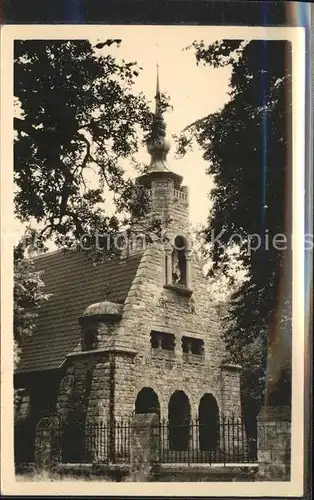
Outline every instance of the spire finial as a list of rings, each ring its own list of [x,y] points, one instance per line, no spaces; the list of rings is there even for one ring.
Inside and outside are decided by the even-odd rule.
[[[155,115],[157,116],[161,115],[161,107],[160,90],[159,71],[159,64],[157,60],[157,66],[156,64],[157,70],[156,89],[155,102],[156,100]]]
[[[160,92],[159,69],[159,65],[157,61],[157,71],[156,88],[155,103],[156,101],[155,109],[155,113],[152,126],[151,135],[150,139],[147,144],[148,150],[151,156],[151,163],[148,170],[168,170],[166,163],[167,154],[170,148],[170,142],[165,138],[166,134],[166,125],[163,118],[162,113],[161,96]]]

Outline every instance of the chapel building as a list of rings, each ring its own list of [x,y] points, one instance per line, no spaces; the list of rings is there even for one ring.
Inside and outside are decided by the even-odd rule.
[[[226,363],[227,355],[216,310],[198,257],[191,247],[189,217],[189,193],[181,176],[169,169],[166,160],[170,145],[166,137],[165,126],[160,107],[160,92],[157,84],[155,120],[148,148],[151,160],[145,172],[135,180],[147,189],[151,201],[146,223],[157,217],[168,219],[164,228],[162,241],[137,244],[108,261],[94,265],[90,257],[83,252],[55,252],[36,258],[36,267],[44,272],[45,292],[52,295],[40,310],[36,331],[25,343],[15,375],[15,386],[25,390],[16,419],[31,420],[33,428],[42,416],[55,412],[66,420],[86,422],[99,419],[109,421],[135,413],[155,412],[167,421],[180,424],[198,416],[204,422],[217,418],[221,415],[241,415],[239,366]]]

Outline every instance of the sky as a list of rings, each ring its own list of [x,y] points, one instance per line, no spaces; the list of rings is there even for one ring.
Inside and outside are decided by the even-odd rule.
[[[206,173],[207,164],[202,157],[202,151],[197,147],[183,158],[175,159],[175,145],[172,136],[178,134],[188,125],[199,119],[220,109],[228,101],[229,82],[231,71],[231,67],[215,69],[202,65],[197,66],[193,49],[183,50],[196,39],[202,39],[209,44],[216,40],[217,36],[213,35],[209,27],[201,29],[199,34],[196,27],[193,31],[178,27],[150,27],[150,30],[141,30],[136,33],[132,30],[121,35],[122,41],[120,48],[115,48],[113,52],[119,57],[132,61],[136,60],[143,69],[138,77],[134,90],[143,92],[154,108],[154,98],[156,86],[156,68],[159,64],[160,90],[169,95],[173,110],[163,114],[167,125],[167,135],[171,142],[172,146],[168,156],[168,166],[170,170],[182,175],[184,179],[183,183],[189,186],[190,192],[190,220],[193,225],[205,223],[208,216],[210,203],[208,194],[212,186],[212,180]],[[137,156],[140,163],[149,163],[149,156],[145,148]],[[99,36],[99,42],[109,37],[106,31],[103,38]],[[119,30],[115,29],[116,36]]]
[[[193,49],[185,50],[193,41],[202,39],[209,44],[217,40],[218,32],[213,33],[210,27],[195,27],[191,30],[187,27],[164,27],[152,26],[139,29],[135,26],[129,27],[110,26],[101,28],[95,32],[95,37],[87,37],[93,44],[111,37],[122,39],[120,46],[111,46],[109,50],[119,59],[123,59],[127,61],[135,61],[143,68],[138,77],[134,86],[134,92],[143,92],[150,102],[153,110],[156,85],[157,62],[159,66],[160,90],[170,97],[172,110],[165,113],[164,117],[167,125],[167,136],[170,140],[172,146],[168,156],[168,168],[184,177],[183,184],[189,186],[190,192],[190,222],[195,226],[206,222],[209,213],[210,201],[208,195],[213,184],[211,179],[205,172],[208,165],[202,158],[202,152],[197,146],[182,159],[175,159],[175,145],[172,136],[181,132],[183,128],[196,120],[220,109],[228,99],[229,83],[231,72],[231,67],[215,69],[202,65],[197,66]],[[137,155],[137,160],[141,163],[148,164],[150,160],[147,150],[143,148]],[[15,220],[14,227],[17,241],[23,230],[22,224]],[[124,165],[128,174],[133,177],[135,173],[129,163],[124,160]],[[106,205],[106,209],[109,213],[111,207]]]

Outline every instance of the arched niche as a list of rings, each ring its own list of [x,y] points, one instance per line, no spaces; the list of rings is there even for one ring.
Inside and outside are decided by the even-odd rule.
[[[199,444],[200,450],[215,450],[219,445],[219,408],[217,402],[215,398],[212,394],[205,393],[202,397],[199,404]]]
[[[151,413],[160,414],[160,406],[158,396],[152,388],[148,387],[143,387],[137,395],[135,403],[135,413],[140,414],[147,413]]]
[[[166,268],[166,286],[186,290],[191,290],[192,286],[191,256],[191,252],[189,242],[186,236],[182,234],[178,234],[173,237],[172,244],[166,250],[165,256]]]
[[[185,450],[188,448],[189,438],[191,411],[189,399],[185,392],[180,390],[177,390],[171,395],[168,406],[168,425],[169,447],[172,450]]]
[[[175,237],[173,245],[173,249],[171,259],[172,257],[172,284],[182,286],[187,288],[187,272],[186,249],[186,240],[180,235]]]

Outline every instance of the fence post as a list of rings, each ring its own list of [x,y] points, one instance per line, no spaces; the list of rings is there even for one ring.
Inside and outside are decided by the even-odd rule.
[[[220,422],[220,425],[222,430],[221,434],[222,438],[222,452],[223,462],[225,465],[226,459],[226,442],[225,427],[226,421],[225,416],[223,416]]]
[[[131,459],[131,468],[130,472],[131,480],[135,482],[149,480],[151,476],[152,467],[159,462],[160,444],[160,426],[158,414],[148,413],[146,414],[135,414],[133,417],[131,427],[130,445]]]
[[[116,426],[117,424],[115,419],[109,421],[109,436],[110,442],[109,444],[110,448],[109,452],[110,461],[113,463],[115,463],[116,449]]]
[[[34,458],[36,470],[49,470],[54,464],[60,460],[60,453],[59,446],[55,446],[59,440],[60,424],[58,418],[54,416],[44,417],[38,422],[36,427],[35,450],[35,456]]]

